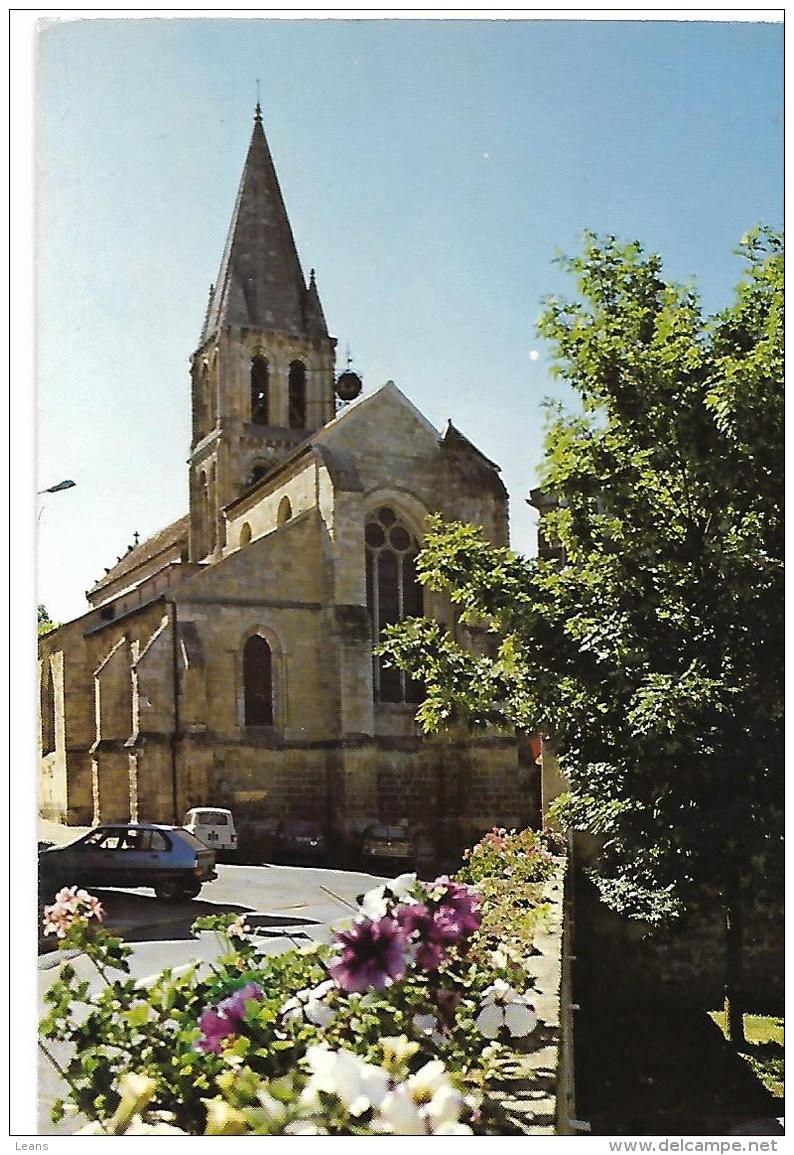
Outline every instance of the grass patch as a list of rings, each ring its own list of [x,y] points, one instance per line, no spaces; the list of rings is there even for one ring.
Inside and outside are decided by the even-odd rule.
[[[749,1049],[741,1055],[751,1068],[754,1074],[770,1093],[776,1097],[782,1098],[784,1093],[784,1018],[780,1017],[744,1014],[744,1029]],[[713,1011],[708,1014],[727,1039],[726,1015],[724,1011]]]

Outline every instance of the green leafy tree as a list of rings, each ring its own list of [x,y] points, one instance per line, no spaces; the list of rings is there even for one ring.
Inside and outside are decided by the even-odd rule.
[[[675,917],[704,885],[720,894],[726,921],[726,994],[732,1039],[741,1043],[743,913],[762,889],[775,890],[781,865],[783,757],[783,238],[760,228],[741,242],[744,273],[731,306],[707,319],[693,288],[665,282],[660,258],[633,244],[587,234],[583,255],[562,262],[578,281],[575,301],[548,300],[539,328],[556,350],[556,368],[581,401],[575,414],[550,405],[542,486],[558,500],[545,529],[561,546],[563,561],[523,558],[487,544],[475,528],[433,521],[418,563],[423,583],[450,596],[464,621],[490,630],[492,645],[485,656],[460,649],[437,623],[418,619],[389,629],[382,652],[425,681],[426,695],[418,714],[426,731],[452,724],[508,723],[552,735],[570,785],[566,811],[573,826],[598,834],[602,848],[594,876],[604,902],[627,915],[658,924]]]
[[[37,607],[37,632],[39,637],[44,636],[57,628],[59,624],[52,621],[45,605],[40,603]]]

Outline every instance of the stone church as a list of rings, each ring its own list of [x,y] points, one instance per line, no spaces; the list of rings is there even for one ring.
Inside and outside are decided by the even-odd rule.
[[[189,509],[185,516],[127,552],[87,594],[89,611],[43,638],[40,645],[41,742],[40,809],[43,816],[75,825],[126,820],[179,822],[190,805],[227,805],[244,819],[314,818],[324,823],[339,854],[354,847],[367,823],[409,821],[437,852],[461,846],[495,824],[520,824],[533,817],[530,782],[536,773],[532,752],[510,734],[422,736],[414,719],[418,688],[372,653],[383,625],[421,613],[443,620],[456,635],[474,644],[447,604],[418,585],[414,564],[427,512],[480,525],[493,543],[508,542],[508,498],[497,467],[453,426],[439,433],[391,381],[368,395],[350,370],[335,376],[335,339],[329,334],[313,272],[305,281],[257,105],[253,132],[221,262],[191,365],[192,436],[189,457]]]

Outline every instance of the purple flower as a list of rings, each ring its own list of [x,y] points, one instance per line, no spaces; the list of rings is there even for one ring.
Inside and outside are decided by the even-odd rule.
[[[439,916],[442,912],[450,934],[454,933],[453,928],[457,928],[457,938],[462,937],[478,929],[481,922],[481,915],[478,909],[480,896],[468,886],[452,881],[446,875],[435,880],[434,887],[443,887],[444,891],[438,898],[438,906]]]
[[[250,982],[219,1003],[218,1010],[228,1018],[236,1022],[238,1026],[242,1024],[246,1016],[246,1003],[253,1001],[260,1001],[263,997],[263,989],[255,982]]]
[[[202,1032],[202,1037],[196,1042],[195,1047],[207,1053],[220,1053],[224,1039],[238,1033],[245,1020],[246,1014],[246,1006],[248,1002],[261,1000],[263,996],[262,988],[254,982],[250,982],[242,988],[223,1000],[215,1007],[207,1008],[198,1019],[198,1024]]]
[[[366,919],[354,922],[350,930],[337,932],[334,936],[334,941],[342,946],[340,959],[329,967],[329,971],[340,987],[347,992],[363,992],[371,987],[382,989],[391,981],[401,978],[405,971],[405,958],[407,943],[405,933],[394,919],[388,916],[377,920]]]
[[[439,939],[448,945],[455,945],[469,933],[469,923],[454,909],[442,904],[435,913],[434,920],[436,932]]]
[[[195,1048],[206,1053],[220,1053],[223,1041],[226,1037],[235,1033],[235,1028],[233,1023],[223,1015],[219,1014],[218,1010],[213,1007],[205,1010],[198,1019],[198,1024],[202,1032],[202,1037],[195,1044]]]
[[[458,934],[449,939],[443,921],[439,921],[439,911],[430,909],[427,905],[417,903],[398,907],[396,914],[397,921],[408,936],[415,936],[416,949],[415,962],[420,969],[427,971],[436,971],[444,960],[446,943],[457,940]]]

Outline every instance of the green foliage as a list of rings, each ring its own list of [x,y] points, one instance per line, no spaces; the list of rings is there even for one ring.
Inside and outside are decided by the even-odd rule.
[[[45,636],[58,628],[59,623],[56,623],[51,620],[45,605],[40,603],[37,608],[37,633],[39,637]]]
[[[715,317],[705,319],[695,290],[663,280],[661,259],[632,244],[586,234],[584,253],[561,263],[577,280],[578,298],[548,301],[538,328],[556,349],[556,373],[570,384],[581,402],[575,414],[549,405],[542,487],[558,501],[546,522],[547,535],[560,541],[564,562],[525,558],[487,544],[475,528],[431,520],[418,567],[424,585],[449,597],[463,623],[486,628],[488,644],[471,653],[433,623],[411,622],[387,630],[381,651],[428,687],[418,718],[427,732],[452,724],[511,724],[552,737],[571,787],[567,807],[571,824],[597,834],[601,851],[596,880],[606,902],[632,916],[660,923],[679,912],[693,888],[703,883],[720,891],[731,908],[752,890],[777,885],[781,872],[783,647],[783,243],[773,232],[757,229],[741,243],[744,273],[733,303]]]

